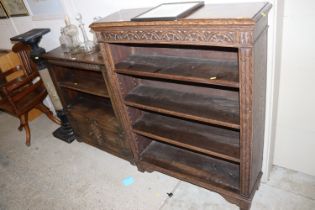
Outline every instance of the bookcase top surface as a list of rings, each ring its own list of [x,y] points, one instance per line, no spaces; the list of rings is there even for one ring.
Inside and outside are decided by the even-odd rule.
[[[192,24],[231,24],[252,25],[256,23],[261,17],[265,17],[268,13],[271,8],[271,4],[267,2],[258,2],[254,3],[248,3],[226,4],[209,4],[205,5],[196,11],[184,18],[180,19],[176,21],[130,21],[130,19],[150,9],[151,8],[142,8],[121,10],[110,15],[96,22],[92,23],[90,27],[97,31],[100,28],[106,27],[117,26],[130,26],[161,25],[169,25]]]
[[[82,52],[74,54],[69,53],[62,51],[64,50],[60,47],[57,48],[52,50],[46,53],[43,57],[48,60],[62,60],[74,62],[78,62],[87,63],[91,64],[104,65],[104,62],[100,52],[86,53]]]

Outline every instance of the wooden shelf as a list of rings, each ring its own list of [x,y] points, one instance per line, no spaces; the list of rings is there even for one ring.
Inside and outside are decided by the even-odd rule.
[[[238,131],[205,125],[198,123],[165,116],[157,114],[145,113],[141,118],[137,120],[133,126],[134,132],[144,136],[175,145],[206,154],[211,155],[235,162],[240,162],[239,133]]]
[[[106,88],[104,82],[103,83],[96,80],[87,80],[83,82],[75,82],[71,81],[63,82],[59,82],[59,86],[65,88],[82,92],[98,96],[109,98],[109,96]]]
[[[115,65],[116,72],[129,75],[139,76],[168,79],[172,80],[183,81],[206,84],[210,84],[229,87],[238,88],[239,84],[238,65],[236,61],[216,60],[193,58],[187,58],[171,56],[162,56],[132,55]]]
[[[196,153],[185,150],[180,148],[157,142],[153,141],[140,155],[141,160],[148,163],[153,165],[164,169],[164,171],[169,171],[173,174],[179,174],[185,177],[190,177],[195,180],[198,180],[204,183],[210,184],[224,188],[234,192],[239,192],[239,165],[231,163],[226,161],[220,160]]]
[[[206,95],[182,92],[178,90],[155,87],[153,87],[146,85],[139,85],[126,95],[125,102],[127,105],[142,109],[163,113],[197,121],[238,129],[240,128],[239,121],[240,123],[239,114],[239,101],[220,96],[214,96],[210,97]]]

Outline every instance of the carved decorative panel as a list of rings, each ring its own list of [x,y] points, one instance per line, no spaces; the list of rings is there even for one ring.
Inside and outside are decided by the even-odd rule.
[[[178,42],[187,42],[189,43],[194,42],[214,44],[224,44],[233,45],[238,43],[238,33],[234,31],[235,32],[225,31],[215,31],[198,29],[187,29],[165,30],[144,29],[142,30],[126,30],[104,31],[98,34],[99,40],[105,42],[127,41],[129,42],[148,41],[173,42],[171,43]]]
[[[253,34],[254,33],[250,32],[246,31],[248,32],[241,32],[240,35],[240,41],[242,45],[251,45],[253,42]]]

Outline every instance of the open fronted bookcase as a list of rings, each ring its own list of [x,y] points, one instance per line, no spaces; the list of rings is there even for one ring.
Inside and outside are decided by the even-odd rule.
[[[240,192],[240,106],[238,48],[233,48],[205,46],[191,46],[151,44],[144,45],[132,44],[110,44],[109,49],[113,57],[114,72],[120,85],[123,102],[129,117],[131,129],[135,137],[135,145],[137,149],[141,167],[145,168],[158,168],[169,174],[173,173],[197,180],[203,183],[224,188],[233,192]]]
[[[248,11],[238,11],[242,6],[234,4],[214,8],[222,10],[216,11],[209,4],[186,18],[176,21],[160,21],[138,22],[127,21],[134,15],[135,10],[119,12],[119,20],[115,14],[91,26],[97,33],[106,67],[105,75],[108,83],[112,88],[115,101],[134,154],[136,165],[140,171],[158,171],[222,194],[227,200],[240,206],[241,209],[249,209],[252,198],[260,183],[263,146],[267,48],[267,14],[271,6],[267,3],[243,4]]]

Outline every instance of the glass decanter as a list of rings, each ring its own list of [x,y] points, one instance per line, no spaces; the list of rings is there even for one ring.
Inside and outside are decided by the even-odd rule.
[[[64,29],[62,26],[60,30],[60,35],[59,39],[60,45],[61,47],[64,52],[70,52],[70,46],[72,45],[70,37],[65,34]]]
[[[79,32],[78,27],[72,24],[71,23],[68,17],[66,15],[65,22],[66,26],[64,28],[64,34],[69,37],[70,42],[69,46],[68,46],[71,52],[75,52],[79,51],[81,44],[81,43],[79,39]]]
[[[86,31],[84,27],[84,24],[82,20],[82,16],[79,12],[75,17],[76,19],[79,23],[79,27],[81,30],[83,36],[84,42],[84,50],[87,52],[93,52],[95,50],[95,46],[93,42],[88,39]]]

